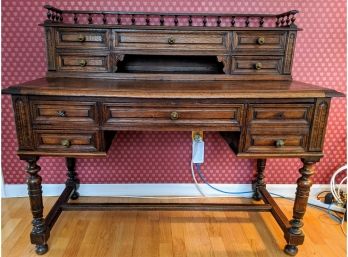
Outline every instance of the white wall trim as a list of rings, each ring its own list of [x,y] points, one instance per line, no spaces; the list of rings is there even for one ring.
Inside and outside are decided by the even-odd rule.
[[[119,196],[200,196],[200,195],[194,184],[186,183],[188,184],[181,184],[171,183],[169,184],[81,184],[79,190],[80,196],[108,196],[112,197]],[[296,184],[269,184],[267,187],[268,191],[287,197],[294,197],[296,188]],[[27,184],[5,184],[4,189],[5,197],[27,197]],[[243,191],[251,191],[251,184],[211,184],[221,190],[228,191],[238,192]],[[43,196],[58,196],[64,188],[65,184],[43,184]],[[199,185],[206,196],[231,196],[217,191],[216,191],[204,184]],[[326,190],[330,190],[329,184],[314,184],[311,189],[311,195],[315,196],[320,192]],[[247,197],[251,196],[251,193],[242,195]]]
[[[80,196],[113,197],[161,197],[165,196],[172,197],[197,197],[201,196],[194,184],[178,184],[173,183],[169,184],[81,184],[79,190]],[[295,196],[296,184],[268,184],[267,188],[269,192],[292,198]],[[3,197],[27,197],[27,188],[26,184],[5,184]],[[316,199],[317,193],[331,189],[329,184],[314,184],[311,189],[309,203],[326,208],[329,206]],[[251,184],[212,184],[213,186],[225,191],[234,192],[251,191]],[[200,184],[200,187],[206,197],[219,197],[223,196],[228,197],[251,197],[251,193],[240,195],[228,195],[214,190],[204,184]],[[65,186],[64,184],[43,184],[43,196],[59,196],[63,190]],[[333,210],[344,212],[344,209],[336,206],[331,206],[332,211]]]

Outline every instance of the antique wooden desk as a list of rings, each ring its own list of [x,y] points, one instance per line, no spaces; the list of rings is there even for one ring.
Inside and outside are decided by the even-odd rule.
[[[322,156],[323,144],[331,97],[343,95],[333,90],[290,80],[297,28],[294,22],[297,11],[290,11],[279,15],[261,14],[219,14],[135,13],[61,10],[50,6],[45,6],[48,12],[46,21],[42,25],[46,32],[48,72],[46,77],[8,88],[1,92],[12,95],[19,147],[18,156],[27,162],[28,188],[33,220],[33,228],[30,236],[38,254],[45,254],[48,250],[47,243],[52,227],[63,210],[105,210],[109,209],[130,210],[179,210],[270,211],[282,230],[286,241],[285,252],[291,255],[297,254],[297,246],[304,242],[304,235],[301,229],[314,170],[313,166]],[[265,204],[174,204],[95,204],[69,203],[69,199],[78,199],[78,180],[75,168],[75,157],[105,157],[114,135],[121,130],[194,130],[219,131],[238,157],[257,159],[257,174],[253,184],[255,200],[263,200]],[[266,189],[264,174],[266,158],[301,158],[303,166],[300,170],[292,220],[288,220]],[[43,219],[43,211],[40,170],[37,162],[40,156],[57,156],[66,157],[68,176],[65,189],[47,216]]]

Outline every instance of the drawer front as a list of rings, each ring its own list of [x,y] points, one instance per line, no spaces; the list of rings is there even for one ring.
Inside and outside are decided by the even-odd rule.
[[[270,52],[268,51],[282,52],[282,54],[285,50],[286,40],[286,32],[268,31],[237,31],[233,33],[233,37],[232,50],[239,52],[249,52],[249,54],[257,53],[262,54],[262,52]]]
[[[51,130],[35,130],[34,133],[37,150],[43,150],[59,152],[91,152],[96,151],[100,149],[100,140],[98,132],[88,132],[80,131],[72,132],[74,131]]]
[[[124,126],[133,129],[148,127],[156,130],[164,127],[181,128],[191,130],[190,128],[195,127],[206,128],[207,130],[217,128],[223,128],[227,130],[238,130],[241,123],[243,109],[243,105],[237,104],[225,106],[221,106],[213,107],[204,105],[199,107],[189,106],[176,107],[168,106],[146,104],[142,105],[140,104],[128,105],[113,103],[103,105],[104,111],[104,125],[109,126],[114,125],[118,127]]]
[[[58,55],[58,70],[62,71],[66,71],[89,72],[108,72],[110,66],[109,55],[106,54],[102,55],[75,54],[63,54],[63,53]]]
[[[261,56],[236,56],[232,58],[232,74],[281,74],[283,62],[283,57]]]
[[[110,34],[108,30],[104,29],[99,29],[95,30],[91,29],[67,29],[61,28],[56,30],[56,47],[60,48],[83,49],[109,49],[109,42]]]
[[[64,127],[80,125],[82,124],[87,125],[94,125],[98,124],[97,115],[97,108],[95,102],[81,102],[59,101],[37,101],[35,100],[31,102],[31,112],[33,123],[39,125],[41,124],[59,126]]]
[[[115,47],[118,48],[149,49],[159,49],[170,50],[174,49],[187,50],[225,50],[228,48],[227,37],[227,32],[160,32],[156,31],[142,32],[129,32],[125,31],[123,32],[115,32]]]
[[[308,140],[309,127],[284,127],[264,128],[248,127],[245,144],[245,152],[264,153],[289,153],[304,152],[307,150]]]
[[[248,112],[248,125],[256,125],[260,124],[264,127],[266,123],[272,126],[276,123],[279,124],[291,124],[306,125],[310,125],[312,117],[314,105],[312,104],[250,104]]]

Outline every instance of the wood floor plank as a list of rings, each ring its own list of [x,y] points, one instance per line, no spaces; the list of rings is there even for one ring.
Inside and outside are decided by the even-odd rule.
[[[62,213],[51,232],[51,237],[48,242],[50,251],[44,256],[51,257],[150,257],[284,257],[283,249],[285,242],[282,232],[270,213],[218,212],[163,211],[163,212],[154,211],[146,212],[134,211],[82,212],[73,211]],[[304,219],[304,225],[303,229],[306,236],[304,245],[299,246],[299,254],[295,257],[346,257],[346,238],[343,234],[339,225],[330,218],[326,212],[309,206]],[[32,228],[29,201],[25,198],[2,199],[2,257],[36,257],[34,246],[30,244],[29,234]],[[81,198],[76,202],[169,202],[169,200],[102,198]],[[251,201],[243,199],[183,199],[175,202],[217,202],[226,203],[231,202],[238,203]],[[288,217],[291,217],[293,202],[285,199],[275,199]],[[56,197],[44,197],[45,206],[44,213],[47,214],[50,208],[54,203]]]

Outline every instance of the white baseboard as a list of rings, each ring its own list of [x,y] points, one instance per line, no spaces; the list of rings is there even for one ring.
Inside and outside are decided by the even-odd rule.
[[[170,184],[81,184],[79,190],[80,196],[109,196],[111,197],[122,196],[201,196],[194,184],[178,184],[172,183]],[[270,192],[281,195],[285,197],[294,197],[296,189],[296,184],[270,184],[266,186]],[[4,197],[27,197],[27,184],[4,184]],[[212,184],[213,186],[225,191],[234,192],[246,192],[252,190],[250,184]],[[43,196],[59,196],[65,186],[64,184],[43,184]],[[205,195],[210,197],[219,196],[231,196],[231,195],[219,192],[204,184],[200,184],[201,189]],[[315,196],[320,192],[326,190],[330,190],[330,186],[327,184],[314,184],[311,189],[311,195]],[[252,193],[246,193],[241,196],[250,197]],[[234,195],[237,197],[241,195]]]
[[[81,184],[79,190],[80,196],[95,196],[100,197],[104,196],[113,197],[124,197],[128,196],[133,197],[161,197],[165,196],[174,197],[197,197],[201,196],[194,184],[177,184],[171,183],[173,184]],[[267,188],[269,192],[291,198],[295,197],[296,184],[268,184]],[[13,197],[27,197],[27,188],[26,184],[5,184],[2,196],[6,198]],[[309,201],[309,203],[326,208],[329,206],[317,200],[316,197],[318,193],[326,190],[330,190],[330,184],[316,184],[312,186]],[[251,197],[251,193],[232,195],[219,192],[204,184],[200,184],[200,187],[206,197],[241,197]],[[251,184],[212,184],[213,186],[225,191],[232,192],[242,192],[251,191]],[[59,196],[63,190],[65,186],[64,184],[43,184],[43,196]],[[332,210],[344,212],[344,209],[336,206],[331,206]],[[278,197],[277,195],[273,197]]]
[[[201,196],[194,184],[81,184],[79,190],[80,196],[92,196],[127,197],[161,197],[165,196],[174,197],[197,197]],[[284,197],[292,198],[295,196],[296,184],[267,184],[267,190],[272,193],[278,194]],[[5,184],[3,197],[27,197],[27,185],[23,184]],[[317,194],[326,190],[330,190],[330,185],[326,184],[316,184],[312,186],[309,201],[309,203],[326,208],[329,206],[316,199]],[[204,184],[200,184],[200,188],[206,197],[251,197],[252,193],[248,193],[240,195],[231,195],[219,192]],[[233,192],[242,192],[251,191],[251,184],[211,184],[214,186],[224,191]],[[65,186],[64,184],[44,184],[42,187],[44,196],[59,196],[63,190]],[[344,212],[344,209],[336,206],[331,206],[332,210]],[[276,194],[274,197],[278,197]]]

